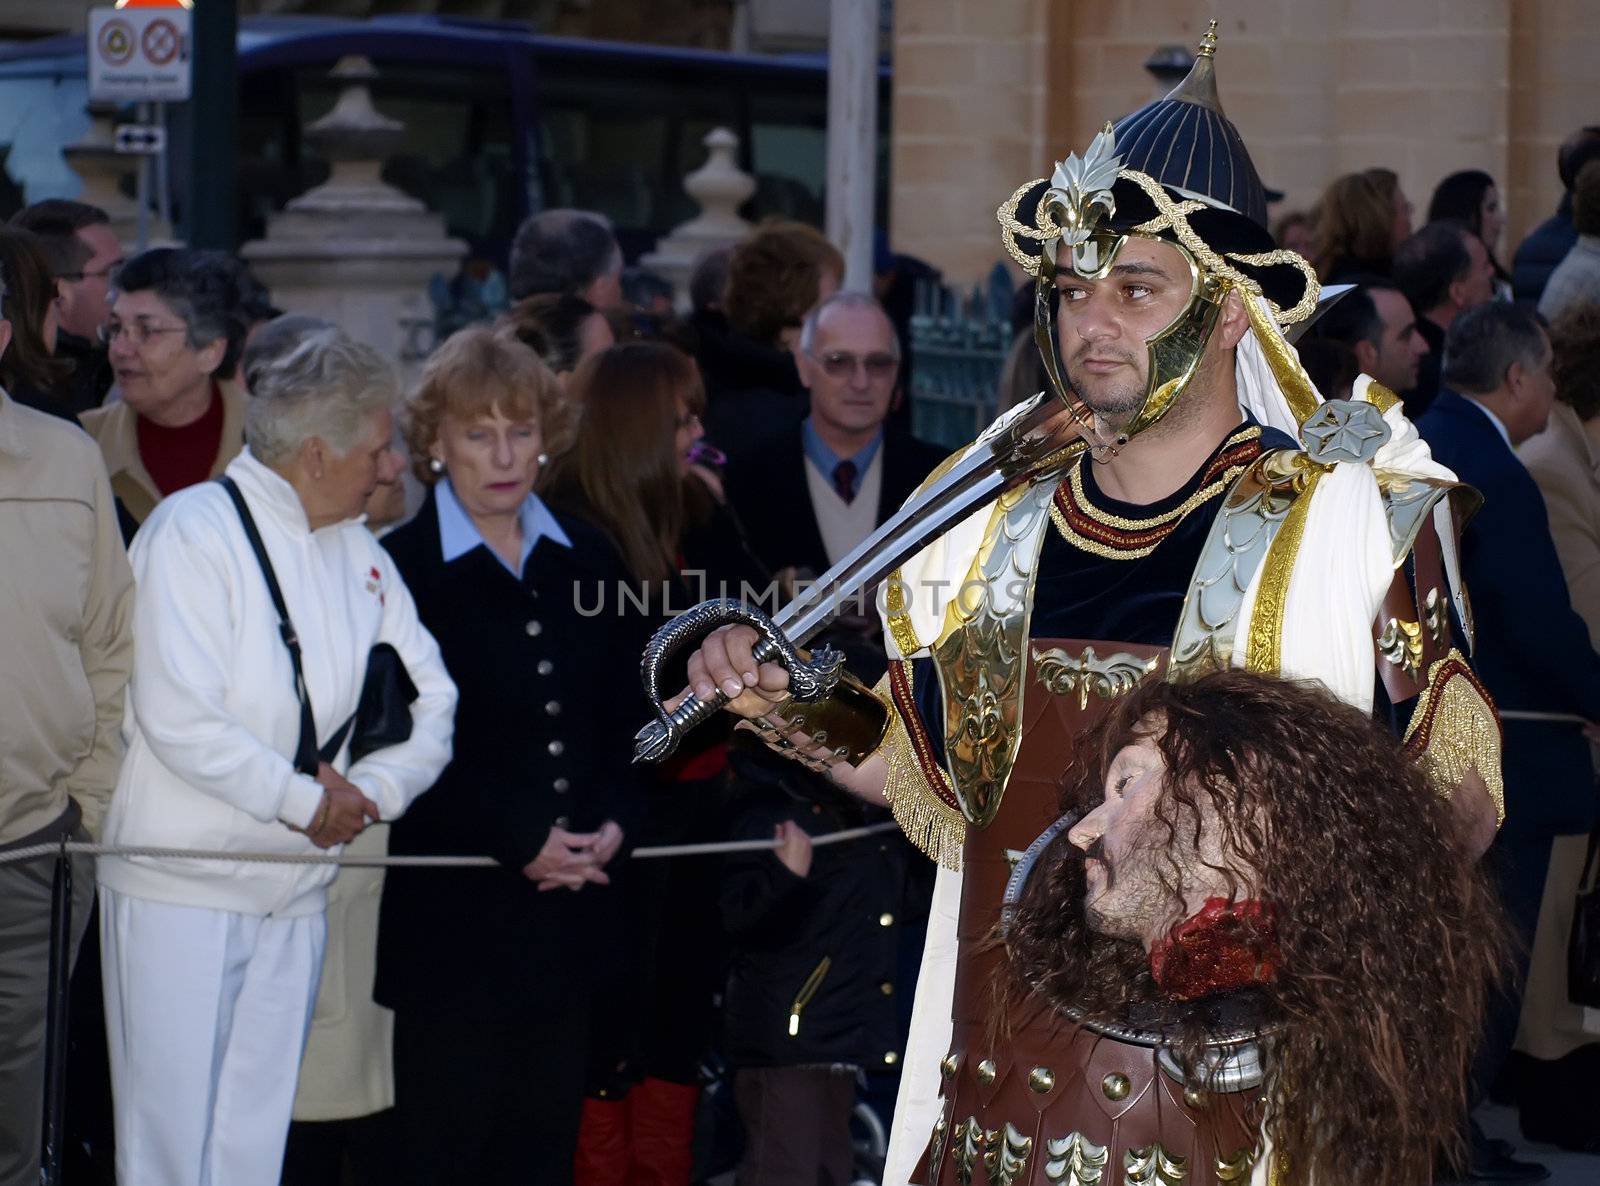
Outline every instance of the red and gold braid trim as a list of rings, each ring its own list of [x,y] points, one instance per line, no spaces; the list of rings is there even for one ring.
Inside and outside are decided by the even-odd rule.
[[[937,863],[956,872],[960,870],[967,825],[946,771],[936,758],[914,700],[910,663],[893,659],[876,691],[892,705],[889,728],[879,752],[885,756],[888,767],[885,795],[894,817],[912,843]]]
[[[1448,797],[1470,771],[1477,771],[1496,806],[1498,824],[1505,819],[1504,786],[1501,764],[1503,730],[1491,697],[1458,650],[1453,649],[1429,667],[1426,682],[1404,736],[1405,749],[1433,779],[1441,794]]]
[[[1084,491],[1081,467],[1074,467],[1058,486],[1051,505],[1051,517],[1057,529],[1070,544],[1089,553],[1111,559],[1138,559],[1149,555],[1190,512],[1225,491],[1241,472],[1263,452],[1258,425],[1239,431],[1208,466],[1195,493],[1177,507],[1146,519],[1131,519],[1112,515],[1092,505]]]

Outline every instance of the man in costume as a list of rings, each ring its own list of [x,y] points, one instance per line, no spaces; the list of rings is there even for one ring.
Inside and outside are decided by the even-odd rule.
[[[689,686],[703,700],[719,689],[778,749],[826,767],[842,786],[889,803],[910,837],[941,865],[884,1182],[1024,1182],[1006,1125],[1014,1126],[1038,1168],[1050,1143],[1081,1133],[1134,1181],[1157,1181],[1161,1160],[1184,1159],[1186,1185],[1243,1179],[1205,1109],[1155,1087],[1157,1071],[1141,1046],[1086,1113],[1081,1051],[1051,1022],[1015,1018],[1004,1040],[991,1032],[987,993],[1003,957],[993,938],[1012,865],[1055,817],[1058,782],[1079,738],[1121,697],[1151,678],[1181,679],[1232,667],[1318,681],[1349,705],[1392,718],[1450,806],[1465,848],[1475,855],[1494,833],[1499,793],[1499,724],[1466,661],[1472,616],[1459,577],[1455,527],[1474,496],[1431,459],[1393,394],[1361,376],[1349,400],[1322,402],[1282,332],[1315,311],[1320,290],[1309,263],[1272,245],[1260,179],[1216,95],[1213,30],[1202,43],[1193,72],[1169,96],[1121,120],[1043,179],[1020,186],[999,210],[1007,250],[1036,280],[1036,330],[1052,390],[998,421],[984,436],[1000,433],[1042,399],[1081,400],[1112,448],[1063,440],[1063,467],[976,512],[902,566],[884,587],[890,666],[877,698],[837,694],[831,707],[787,700],[784,669],[752,660],[753,630],[730,626],[710,636],[689,663]],[[811,744],[808,731],[845,703],[887,708],[876,729],[831,728],[829,746]],[[964,1170],[951,1161],[955,1124],[980,1133],[985,1168]],[[847,732],[873,743],[839,746]]]

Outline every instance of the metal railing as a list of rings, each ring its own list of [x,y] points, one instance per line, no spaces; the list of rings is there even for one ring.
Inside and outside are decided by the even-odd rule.
[[[995,418],[998,383],[1013,336],[1010,324],[1013,279],[1003,264],[997,264],[986,283],[964,291],[925,280],[917,285],[914,311],[910,324],[914,366],[912,384],[912,430],[919,438],[954,449],[969,442]]]

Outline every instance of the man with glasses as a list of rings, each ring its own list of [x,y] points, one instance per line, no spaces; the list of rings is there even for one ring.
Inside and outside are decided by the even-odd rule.
[[[865,1097],[881,1116],[892,1110],[909,1017],[903,1010],[920,954],[932,870],[900,835],[886,837],[869,859],[845,846],[812,854],[810,838],[890,818],[887,812],[842,796],[824,775],[802,769],[761,747],[749,745],[729,754],[738,810],[731,831],[739,839],[766,837],[783,826],[783,849],[728,863],[719,898],[734,939],[725,1010],[725,1054],[735,1071],[734,1096],[748,1136],[739,1181],[843,1181],[849,1177],[849,1122],[857,1096],[856,1068],[866,1072]],[[744,524],[751,549],[768,571],[812,579],[844,557],[906,500],[944,457],[944,451],[886,425],[900,368],[900,346],[892,322],[873,296],[848,291],[828,296],[802,322],[795,350],[799,376],[811,399],[807,418],[731,459],[725,479],[729,502]],[[888,661],[869,602],[863,613],[841,619],[825,637],[849,656],[850,669],[870,683],[882,676]],[[789,973],[824,968],[808,993]]]
[[[900,363],[900,346],[891,322],[875,298],[859,293],[838,293],[823,301],[804,321],[796,353],[800,378],[810,395],[810,414],[802,423],[760,446],[733,456],[726,474],[730,502],[743,521],[758,559],[774,573],[789,567],[820,575],[847,554],[910,495],[944,456],[939,448],[885,428]]]
[[[110,365],[97,333],[109,316],[111,286],[123,262],[123,247],[110,226],[106,212],[92,205],[64,199],[49,199],[30,205],[13,217],[12,223],[38,236],[48,255],[57,286],[60,320],[55,356],[75,362],[70,391],[70,409],[77,414],[100,406],[114,380]]]
[[[82,416],[83,426],[101,447],[113,488],[136,523],[142,523],[164,496],[219,475],[242,448],[247,396],[239,384],[219,382],[219,376],[231,375],[243,348],[246,329],[235,271],[218,255],[184,249],[158,247],[134,257],[122,269],[107,320],[101,330],[122,399]]]

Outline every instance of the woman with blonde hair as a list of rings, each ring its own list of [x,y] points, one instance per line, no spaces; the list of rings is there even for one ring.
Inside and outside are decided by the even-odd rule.
[[[617,940],[605,929],[607,889],[643,793],[628,757],[645,702],[616,696],[613,673],[637,663],[635,643],[590,610],[627,575],[611,543],[597,528],[547,507],[533,491],[544,458],[544,416],[561,398],[557,380],[532,351],[508,334],[472,327],[450,337],[429,359],[409,406],[407,435],[416,474],[431,488],[417,517],[384,539],[459,687],[454,759],[391,832],[391,853],[491,855],[498,869],[392,869],[385,883],[380,914],[375,998],[394,1011],[394,1070],[401,1183],[490,1185],[569,1181],[579,1121],[596,956]]]
[[[1357,275],[1390,275],[1394,251],[1411,233],[1411,204],[1399,186],[1398,176],[1391,170],[1381,167],[1340,176],[1327,187],[1317,207],[1314,262],[1320,279],[1325,283],[1337,283]]]

